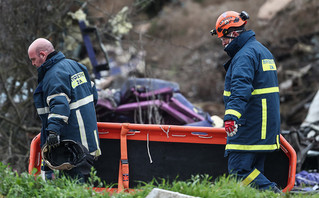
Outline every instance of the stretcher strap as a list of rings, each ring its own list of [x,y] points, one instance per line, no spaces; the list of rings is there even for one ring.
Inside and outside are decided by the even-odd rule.
[[[129,187],[129,167],[127,151],[127,134],[129,130],[129,125],[128,123],[124,123],[122,126],[121,130],[120,145],[121,153],[121,157],[119,165],[119,169],[118,186],[118,190],[119,192],[123,190],[123,188],[126,189],[130,188]]]

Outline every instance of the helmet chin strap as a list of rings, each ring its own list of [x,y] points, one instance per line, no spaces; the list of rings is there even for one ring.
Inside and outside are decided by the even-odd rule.
[[[232,40],[236,38],[237,37],[233,37],[233,32],[231,32],[230,36],[225,36],[225,37],[230,39],[228,44],[226,46],[225,44],[225,49],[232,41]]]
[[[233,42],[231,41],[236,37],[233,37],[233,32],[231,32],[230,37],[229,43]]]
[[[225,35],[225,36],[222,37],[226,38],[233,39],[237,38],[233,36],[233,31],[232,33],[231,31],[230,36]]]

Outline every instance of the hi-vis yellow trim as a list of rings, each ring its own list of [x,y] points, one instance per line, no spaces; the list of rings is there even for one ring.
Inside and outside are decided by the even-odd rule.
[[[94,130],[93,134],[94,132],[94,135],[97,148],[97,150],[92,153],[91,154],[91,155],[96,156],[96,157],[101,155],[101,151],[99,145],[98,135],[96,130]]]
[[[264,94],[273,93],[279,92],[279,87],[268,87],[270,88],[255,89],[252,93],[252,95]]]
[[[248,185],[260,174],[260,171],[257,169],[255,169],[242,181],[243,185],[247,186]]]
[[[253,150],[274,150],[278,149],[280,145],[279,146],[278,136],[277,138],[277,142],[276,144],[268,145],[247,145],[231,144],[227,144],[225,149],[242,150],[252,151]]]
[[[241,113],[238,112],[238,111],[231,109],[229,109],[225,111],[225,115],[230,114],[235,116],[239,119],[241,117]]]
[[[226,96],[230,96],[231,94],[231,92],[229,91],[225,91],[225,89],[223,95]]]
[[[250,94],[255,95],[263,94],[274,93],[279,92],[279,87],[271,87],[267,88],[256,89]],[[230,96],[231,94],[231,92],[229,91],[225,91],[225,89],[223,95],[226,96]]]
[[[84,72],[80,72],[71,76],[71,84],[73,89],[82,84],[87,82],[87,80],[85,76]]]
[[[273,59],[263,59],[262,62],[263,71],[267,71],[276,70],[276,66],[275,63]]]
[[[261,139],[266,139],[266,135],[267,123],[267,103],[266,99],[262,99],[262,122],[261,135]]]
[[[62,119],[65,123],[69,123],[68,122],[69,117],[67,116],[57,114],[51,113],[48,115],[48,119],[53,118],[58,118]]]
[[[89,150],[88,143],[87,139],[86,134],[84,123],[80,110],[78,110],[80,109],[76,110],[76,115],[78,123],[80,134],[81,142],[83,146]]]
[[[72,103],[69,104],[71,105],[69,105],[71,110],[76,109],[83,106],[88,104],[94,101],[94,98],[92,93],[91,95],[87,96],[84,98],[78,100]]]

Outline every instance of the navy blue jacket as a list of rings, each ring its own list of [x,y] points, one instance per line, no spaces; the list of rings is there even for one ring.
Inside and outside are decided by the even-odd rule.
[[[231,151],[258,151],[269,152],[280,148],[279,140],[280,128],[280,103],[276,64],[272,55],[262,44],[255,39],[255,33],[252,31],[246,31],[241,34],[230,43],[225,49],[226,53],[232,58],[224,66],[226,70],[224,93],[225,113],[224,120],[235,120],[239,125],[238,131],[236,135],[227,138],[226,154]]]
[[[92,155],[99,156],[101,153],[99,146],[99,142],[95,109],[95,105],[94,102],[97,101],[97,93],[95,87],[91,81],[86,67],[79,63],[70,59],[66,59],[63,53],[59,52],[52,57],[46,60],[38,69],[38,86],[35,91],[34,96],[35,105],[42,122],[41,139],[41,148],[46,141],[49,131],[53,131],[60,135],[61,140],[70,139],[79,142],[87,148]]]

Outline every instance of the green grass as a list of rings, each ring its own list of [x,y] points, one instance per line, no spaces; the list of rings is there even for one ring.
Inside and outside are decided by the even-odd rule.
[[[91,177],[88,184],[79,184],[75,181],[63,177],[50,181],[46,182],[39,177],[35,177],[26,173],[19,174],[0,162],[0,198],[5,197],[26,197],[43,197],[47,198],[54,197],[69,198],[73,197],[80,198],[94,197],[131,198],[141,198],[146,197],[151,190],[156,187],[162,189],[173,191],[193,196],[206,198],[215,197],[227,198],[238,197],[253,198],[284,197],[288,198],[301,197],[319,197],[319,194],[295,194],[289,193],[281,195],[268,191],[260,191],[250,187],[244,186],[239,182],[232,178],[224,176],[214,180],[207,175],[197,175],[186,181],[169,181],[164,179],[158,180],[154,180],[148,183],[141,182],[134,193],[115,193],[111,195],[107,193],[97,193],[92,188],[93,184],[105,187],[113,187],[103,184],[101,181],[96,175],[96,171],[92,171]]]

